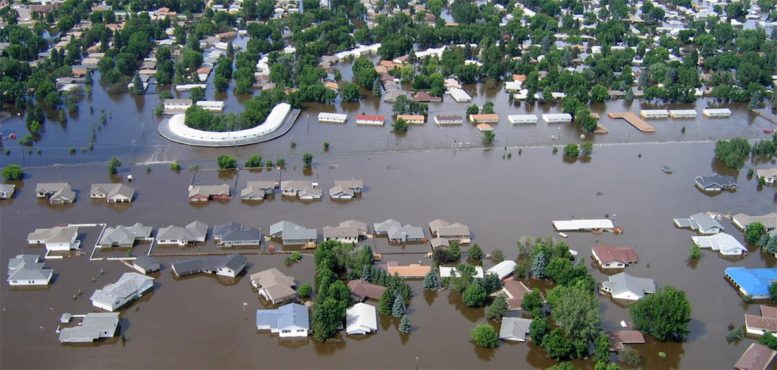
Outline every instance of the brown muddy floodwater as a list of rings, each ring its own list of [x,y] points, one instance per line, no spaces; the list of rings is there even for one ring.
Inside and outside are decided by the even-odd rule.
[[[500,247],[509,259],[517,256],[515,241],[523,236],[553,236],[552,219],[612,217],[625,231],[622,235],[574,233],[566,240],[588,262],[592,245],[598,242],[634,246],[641,257],[639,263],[626,269],[632,275],[654,278],[659,286],[672,285],[686,291],[693,307],[690,339],[684,344],[653,343],[632,346],[645,358],[645,368],[730,368],[753,339],[730,345],[724,340],[729,322],[741,326],[744,312],[756,312],[757,305],[746,305],[722,276],[725,266],[774,267],[775,259],[756,250],[742,259],[726,260],[707,250],[695,266],[687,262],[690,231],[675,228],[671,219],[703,211],[761,214],[777,209],[774,187],[758,188],[755,181],[740,175],[738,191],[709,197],[693,188],[693,176],[712,174],[712,143],[658,143],[650,144],[609,144],[597,146],[590,162],[566,163],[547,146],[510,150],[513,159],[504,159],[505,149],[431,150],[399,153],[317,154],[312,173],[303,175],[299,159],[289,160],[287,170],[240,174],[236,177],[198,172],[195,182],[229,182],[236,193],[247,179],[313,178],[326,190],[336,178],[363,178],[367,188],[362,198],[347,203],[324,200],[311,203],[284,200],[279,197],[253,205],[239,201],[193,206],[186,201],[186,188],[192,179],[189,170],[176,174],[165,165],[152,165],[148,174],[143,166],[125,166],[121,175],[134,174],[137,199],[131,206],[113,207],[87,198],[90,183],[109,181],[104,165],[30,169],[14,200],[0,202],[0,260],[6,277],[6,260],[19,253],[43,253],[42,248],[26,246],[26,234],[36,228],[68,223],[146,224],[157,227],[199,220],[212,225],[232,221],[258,226],[266,233],[270,224],[283,219],[318,229],[352,218],[372,224],[390,218],[422,226],[439,217],[468,224],[476,241],[487,252]],[[534,345],[502,343],[496,350],[479,350],[470,342],[469,329],[484,321],[484,309],[468,309],[446,291],[435,294],[423,293],[420,280],[412,282],[415,294],[408,309],[413,331],[408,337],[398,334],[396,320],[382,318],[378,333],[365,337],[339,337],[331,343],[315,344],[311,339],[287,342],[255,329],[255,309],[263,308],[246,275],[232,283],[205,276],[174,280],[168,265],[176,257],[160,257],[165,266],[158,276],[153,293],[121,310],[121,333],[127,341],[83,346],[61,346],[55,333],[59,316],[64,312],[79,314],[93,311],[88,298],[93,291],[131,269],[116,261],[88,261],[99,228],[82,229],[84,255],[46,262],[56,272],[54,284],[43,290],[18,290],[3,283],[0,292],[0,368],[13,368],[541,368],[553,363]],[[283,266],[284,255],[248,255],[248,274],[274,266],[295,277],[298,283],[312,283],[312,256],[291,267]],[[34,185],[44,181],[69,181],[79,192],[76,204],[55,208],[34,199]],[[406,263],[424,260],[425,246],[393,247],[378,239],[373,247],[385,257]],[[621,320],[628,320],[628,309],[600,296],[602,318],[606,329],[617,329]],[[363,130],[352,126],[330,128],[311,123],[319,135],[333,135],[329,130]],[[725,220],[726,229],[742,241],[742,234]],[[675,172],[668,176],[659,170],[662,165],[670,165]],[[180,148],[181,153],[206,153],[199,149]],[[598,282],[607,278],[603,273],[592,272]],[[385,141],[387,129],[375,129]],[[71,297],[81,288],[84,295],[75,300]],[[305,127],[295,127],[297,141]],[[578,361],[576,366],[591,367],[590,362]],[[413,127],[407,138],[412,138],[419,131]],[[426,131],[440,130],[427,124]]]

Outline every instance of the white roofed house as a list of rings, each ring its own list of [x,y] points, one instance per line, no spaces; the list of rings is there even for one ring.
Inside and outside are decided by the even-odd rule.
[[[330,198],[335,199],[343,199],[348,200],[353,199],[356,195],[361,194],[363,187],[363,180],[350,179],[352,180],[335,180],[335,186],[329,189]]]
[[[756,172],[757,176],[759,179],[763,178],[765,183],[770,185],[775,183],[776,181],[777,183],[777,168],[771,168],[767,169],[757,169]]]
[[[377,312],[374,306],[363,303],[357,303],[346,310],[346,333],[349,335],[365,335],[377,331],[378,327],[377,324]]]
[[[274,193],[275,185],[277,183],[270,181],[248,181],[245,188],[241,190],[241,200],[261,200],[265,199],[268,195],[272,195]]]
[[[246,267],[246,260],[244,256],[237,254],[231,254],[224,256],[208,256],[175,262],[171,264],[171,269],[174,275],[179,278],[190,275],[202,273],[213,274],[226,277],[233,278],[237,277]]]
[[[14,196],[13,195],[15,191],[15,185],[11,184],[0,184],[0,199],[9,199]]]
[[[720,223],[707,213],[697,213],[687,218],[677,218],[673,220],[675,224],[678,228],[688,228],[703,235],[709,235],[718,233],[724,231],[724,227]]]
[[[526,341],[526,337],[530,331],[531,319],[526,319],[518,317],[504,316],[501,321],[501,325],[499,335],[500,340],[524,342]]]
[[[50,283],[53,276],[53,270],[46,268],[37,255],[21,254],[9,260],[8,267],[8,275],[7,282],[12,286],[46,286]]]
[[[282,196],[297,197],[302,200],[317,200],[321,199],[322,191],[318,186],[318,184],[310,181],[302,180],[285,180],[281,182]]]
[[[601,283],[601,291],[607,293],[611,294],[612,298],[617,299],[637,301],[642,298],[647,294],[652,294],[657,290],[653,279],[634,277],[624,272],[610,276],[607,281]]]
[[[409,243],[416,243],[425,242],[426,238],[423,230],[421,227],[409,225],[401,225],[397,220],[389,219],[383,222],[374,224],[375,233],[379,235],[386,235],[388,238],[390,243],[394,244]]]
[[[38,183],[35,190],[37,198],[48,198],[49,204],[58,204],[73,203],[75,200],[76,194],[72,189],[69,183]]]
[[[280,307],[276,309],[261,310],[257,310],[256,315],[256,322],[257,330],[270,330],[271,333],[276,333],[281,337],[307,337],[310,329],[309,322],[309,312],[306,306],[294,303],[291,303]]]
[[[702,248],[708,248],[714,251],[716,251],[725,256],[740,256],[745,254],[748,252],[747,248],[731,235],[726,233],[721,232],[713,235],[691,236],[693,243]]]
[[[27,240],[29,244],[45,244],[47,251],[66,251],[80,248],[80,240],[78,240],[78,227],[74,226],[68,226],[66,227],[58,227],[37,229],[31,233],[28,234]]]
[[[92,184],[90,191],[90,198],[97,199],[106,199],[107,203],[131,202],[133,199],[135,191],[132,187],[119,183],[112,183],[108,184]]]
[[[109,311],[115,311],[134,299],[140,298],[144,293],[153,288],[153,284],[154,278],[150,277],[134,272],[123,273],[117,282],[109,284],[102,288],[95,291],[90,298],[92,305],[98,308]]]
[[[131,247],[139,240],[149,240],[151,236],[152,228],[151,226],[145,226],[137,222],[135,225],[129,226],[119,226],[106,228],[99,238],[97,245],[98,248],[123,247]]]
[[[182,246],[199,242],[205,242],[208,230],[208,225],[198,221],[194,221],[183,227],[172,225],[159,229],[156,238],[158,244],[163,245],[168,245],[175,244]]]
[[[86,343],[93,342],[102,338],[109,338],[114,336],[118,328],[120,319],[118,313],[109,312],[107,313],[87,313],[84,317],[80,325],[70,327],[62,328],[59,334],[59,341],[63,343]]]
[[[509,276],[513,274],[516,266],[516,262],[509,260],[505,260],[490,268],[485,272],[488,274],[493,274],[497,275],[500,279],[504,279]]]
[[[343,243],[349,244],[358,242],[360,235],[359,231],[356,227],[346,226],[338,226],[334,227],[330,226],[323,227],[323,234],[324,240],[334,240]]]

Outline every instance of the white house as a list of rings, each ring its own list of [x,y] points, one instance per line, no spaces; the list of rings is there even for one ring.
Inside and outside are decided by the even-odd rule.
[[[322,112],[318,114],[318,118],[319,122],[336,123],[340,124],[345,123],[348,115],[344,114]]]
[[[164,110],[169,111],[184,111],[191,107],[193,103],[191,99],[164,99],[163,102]]]
[[[756,172],[758,179],[763,178],[765,183],[770,185],[775,183],[776,181],[777,183],[777,168],[771,168],[769,169],[757,169]]]
[[[45,244],[47,251],[66,251],[80,248],[80,242],[77,238],[78,236],[78,227],[74,226],[68,226],[66,227],[58,227],[37,229],[31,233],[29,233],[27,239],[29,244]]]
[[[620,273],[612,276],[609,276],[608,281],[601,283],[601,290],[606,293],[610,293],[614,299],[628,300],[635,301],[641,299],[647,294],[655,293],[656,287],[653,279],[634,277],[624,272]]]
[[[722,255],[727,256],[739,256],[747,253],[748,252],[747,248],[731,235],[726,233],[721,232],[713,235],[705,236],[691,236],[693,243],[702,248],[708,248],[718,252]]]
[[[500,280],[512,275],[517,265],[515,261],[509,260],[505,260],[493,266],[486,271],[487,274],[494,274],[498,276]]]
[[[307,337],[310,329],[309,324],[309,315],[307,307],[299,304],[292,303],[280,307],[276,309],[262,310],[257,310],[256,317],[256,322],[257,330],[270,330],[271,333],[276,333],[281,337]]]
[[[439,273],[441,278],[456,277],[461,275],[460,271],[458,270],[456,266],[439,266]],[[472,276],[475,278],[484,278],[484,269],[480,266],[474,266],[475,274]]]
[[[206,110],[213,111],[223,111],[225,104],[225,102],[221,101],[199,101],[194,104]]]
[[[508,121],[512,124],[530,124],[537,123],[538,119],[536,115],[527,114],[525,115],[508,115]]]
[[[101,289],[97,289],[91,296],[92,305],[98,308],[109,311],[114,311],[128,303],[130,301],[141,297],[147,291],[153,288],[153,284],[154,278],[135,272],[129,272],[123,274],[117,282],[109,284]]]
[[[570,114],[566,113],[560,113],[556,114],[544,114],[542,115],[543,119],[546,123],[568,123],[572,121],[572,117]]]
[[[723,118],[731,116],[732,113],[730,109],[726,108],[721,108],[723,109],[704,109],[702,114],[706,117],[711,118]]]
[[[378,328],[377,323],[377,313],[375,307],[364,303],[358,303],[347,309],[346,314],[346,324],[347,322],[346,333],[349,335],[365,335],[377,331]]]
[[[643,118],[648,119],[653,119],[668,118],[669,116],[669,111],[667,110],[660,109],[658,110],[641,110],[639,115]]]
[[[8,265],[8,283],[12,286],[45,286],[49,284],[53,276],[53,269],[44,268],[44,263],[40,262],[37,255],[22,254],[10,259]]]

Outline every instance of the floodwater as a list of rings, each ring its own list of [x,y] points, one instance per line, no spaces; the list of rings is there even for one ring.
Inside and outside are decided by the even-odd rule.
[[[240,162],[257,153],[271,159],[300,157],[304,152],[323,153],[323,142],[330,142],[330,151],[336,153],[361,153],[478,147],[482,147],[482,134],[471,124],[449,127],[436,127],[432,118],[437,114],[464,114],[469,103],[457,103],[446,95],[442,103],[430,103],[427,123],[422,126],[412,126],[406,134],[398,135],[391,132],[392,105],[372,97],[371,92],[363,89],[361,102],[343,104],[338,100],[335,105],[308,104],[289,133],[275,141],[245,147],[216,149],[187,147],[167,141],[158,134],[157,124],[169,116],[157,117],[153,111],[160,101],[153,86],[145,96],[135,96],[125,93],[109,93],[104,85],[96,84],[91,97],[82,99],[78,113],[69,115],[66,123],[59,123],[55,114],[46,121],[42,138],[32,149],[20,147],[17,142],[7,141],[2,143],[5,153],[0,161],[21,164],[26,167],[91,162],[107,162],[114,154],[127,163],[146,163],[178,161],[184,163],[201,162],[212,163],[219,154],[236,155]],[[729,119],[705,119],[701,113],[701,109],[717,106],[713,98],[704,98],[693,104],[651,105],[639,102],[612,101],[592,106],[591,111],[601,115],[600,124],[610,130],[608,134],[588,137],[596,143],[614,143],[695,141],[708,141],[739,136],[751,138],[765,137],[763,129],[774,128],[773,124],[751,112],[743,104],[726,104],[734,113]],[[581,141],[581,130],[567,124],[549,124],[542,122],[541,113],[560,113],[560,103],[550,104],[510,102],[500,82],[488,82],[463,86],[475,103],[482,106],[486,101],[492,101],[502,120],[494,129],[496,136],[494,147],[558,145]],[[650,134],[641,133],[624,121],[610,119],[606,113],[613,111],[633,111],[656,108],[677,109],[696,109],[699,114],[697,119],[678,119],[650,120],[658,132]],[[226,101],[225,111],[239,113],[247,96],[236,97],[231,89],[225,93],[216,93],[211,77],[208,82],[207,98]],[[14,131],[19,139],[27,133],[23,117],[12,111],[13,116],[3,121],[0,131],[4,136]],[[354,125],[353,116],[360,113],[386,115],[387,123],[382,127],[363,127]],[[318,112],[346,112],[351,119],[344,125],[318,123]],[[512,125],[506,120],[509,114],[534,114],[539,116],[539,123],[530,125]],[[344,82],[352,78],[350,62],[335,65],[342,73]],[[105,125],[99,125],[102,109],[110,117]],[[94,129],[96,138],[93,150],[87,149]],[[188,93],[173,92],[176,97],[188,97]],[[95,72],[95,81],[99,81],[99,73]]]
[[[352,218],[372,224],[388,218],[423,226],[436,217],[465,223],[472,229],[474,241],[487,252],[500,248],[509,259],[517,256],[515,241],[524,236],[554,236],[551,220],[610,217],[626,231],[622,235],[573,233],[565,240],[589,262],[591,246],[597,242],[635,246],[641,261],[627,270],[631,275],[654,278],[659,286],[672,285],[686,291],[693,307],[691,334],[688,343],[653,343],[632,346],[645,358],[645,368],[729,368],[753,340],[730,345],[724,340],[729,322],[741,326],[744,312],[757,312],[757,305],[745,305],[722,275],[725,266],[774,267],[775,259],[756,250],[742,259],[726,260],[707,250],[697,264],[687,263],[691,232],[675,228],[671,220],[701,211],[761,214],[777,209],[775,187],[758,188],[756,182],[740,174],[738,191],[709,196],[693,188],[693,176],[713,173],[712,143],[598,144],[590,161],[567,163],[547,146],[508,150],[513,156],[507,160],[504,149],[434,150],[388,153],[339,153],[337,148],[349,141],[327,130],[359,133],[363,128],[310,125],[311,130],[335,144],[333,152],[317,155],[312,173],[303,173],[300,161],[290,162],[286,171],[241,172],[235,177],[199,172],[195,181],[236,183],[235,194],[247,179],[312,179],[328,190],[336,178],[362,178],[367,188],[362,197],[351,202],[336,202],[326,199],[312,203],[275,199],[249,205],[237,199],[194,206],[186,201],[186,188],[193,177],[190,171],[173,172],[165,165],[151,165],[149,174],[143,166],[124,166],[121,175],[133,174],[137,197],[132,205],[115,207],[88,199],[89,184],[111,180],[103,164],[30,168],[14,199],[0,203],[0,261],[21,253],[43,253],[42,248],[26,246],[25,235],[35,228],[68,223],[146,224],[157,227],[199,220],[212,225],[232,221],[258,226],[266,233],[271,223],[284,219],[316,229]],[[339,337],[331,343],[315,344],[311,339],[290,342],[255,330],[255,310],[263,308],[246,275],[236,281],[222,281],[206,275],[174,280],[168,265],[176,257],[160,257],[165,266],[156,279],[154,292],[122,310],[121,332],[127,341],[83,346],[61,346],[55,332],[61,312],[79,314],[93,311],[88,298],[93,291],[131,269],[116,261],[88,261],[99,228],[82,229],[83,255],[46,263],[56,271],[54,284],[43,290],[11,289],[5,282],[0,289],[0,368],[102,367],[119,368],[250,368],[542,368],[554,363],[535,345],[502,343],[497,350],[479,350],[470,342],[469,329],[484,321],[484,309],[467,309],[445,290],[435,294],[423,293],[420,280],[412,282],[415,294],[408,308],[413,331],[408,337],[398,334],[396,320],[382,318],[378,333],[365,337]],[[248,274],[274,266],[295,277],[298,283],[312,283],[312,255],[290,267],[283,266],[284,255],[248,255]],[[45,181],[69,181],[79,192],[76,204],[55,208],[34,198],[34,184]],[[380,239],[373,244],[386,260],[427,263],[424,247],[394,248]],[[620,320],[628,320],[628,309],[600,296],[600,308],[606,330],[618,329]],[[195,160],[220,151],[175,147]],[[108,129],[129,124],[116,111]],[[298,125],[294,135],[302,147],[305,126]],[[743,236],[726,220],[723,226],[741,241]],[[607,275],[593,269],[593,277],[600,283]],[[662,165],[670,165],[674,172],[668,176],[659,170]],[[742,125],[725,119],[719,125]],[[591,367],[591,363],[576,361],[576,366]],[[73,300],[79,288],[84,295]]]

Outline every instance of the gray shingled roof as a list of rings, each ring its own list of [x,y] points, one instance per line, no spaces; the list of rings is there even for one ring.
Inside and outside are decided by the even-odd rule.
[[[157,240],[177,240],[190,241],[203,240],[207,237],[208,225],[198,221],[194,221],[183,227],[173,225],[159,229],[157,236]]]
[[[108,337],[112,337],[115,333],[119,323],[119,313],[87,313],[80,326],[70,327],[61,329],[59,337],[60,342],[67,343],[73,343],[92,342],[98,339]]]
[[[257,310],[256,317],[256,321],[257,327],[262,327],[269,326],[273,330],[280,330],[291,327],[300,327],[305,329],[309,329],[309,314],[306,306],[294,303],[292,303],[280,307],[277,309],[261,310]]]
[[[97,244],[100,245],[109,245],[132,246],[137,239],[144,239],[150,237],[152,230],[152,226],[145,226],[137,222],[135,225],[129,226],[119,226],[106,228]]]
[[[653,293],[656,289],[654,279],[634,277],[624,272],[615,275],[609,276],[608,281],[603,282],[602,285],[608,289],[614,296],[620,293],[629,291],[640,297],[647,293]]]

